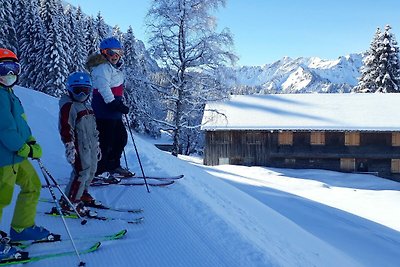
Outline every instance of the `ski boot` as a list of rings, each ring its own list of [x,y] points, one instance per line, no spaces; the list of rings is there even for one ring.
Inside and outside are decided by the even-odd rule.
[[[91,181],[95,183],[98,182],[102,182],[110,184],[116,184],[122,181],[121,180],[121,179],[116,177],[112,174],[109,172],[104,172],[100,174],[94,177],[95,178]]]
[[[60,239],[60,235],[55,234],[51,233],[46,229],[43,227],[41,227],[34,225],[33,226],[22,229],[16,229],[12,227],[10,229],[10,237],[13,242],[24,241],[33,240],[31,241],[40,242],[52,242],[59,241]]]
[[[2,231],[0,231],[0,264],[5,263],[28,259],[29,253],[20,251],[11,245],[11,242],[10,237],[8,237],[6,233]]]
[[[118,167],[112,171],[111,170],[111,174],[115,177],[120,178],[129,178],[134,176],[135,174],[131,172],[127,169],[123,168],[119,166],[120,167]]]
[[[101,202],[93,198],[88,191],[84,190],[84,191],[80,199],[84,204],[87,207],[99,207],[103,206]]]
[[[71,201],[71,202],[74,207],[74,208],[69,205],[68,201],[63,198],[65,197],[62,197],[59,202],[64,216],[65,215],[75,214],[75,210],[82,217],[89,216],[97,216],[97,212],[92,211],[86,206],[85,206],[84,202],[79,200],[75,201]],[[52,213],[58,214],[58,213],[57,209],[53,206]]]

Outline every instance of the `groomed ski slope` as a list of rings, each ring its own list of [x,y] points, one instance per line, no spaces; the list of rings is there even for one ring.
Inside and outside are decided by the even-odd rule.
[[[87,236],[115,232],[122,229],[128,229],[128,234],[123,240],[104,242],[98,252],[81,256],[88,266],[363,266],[397,266],[400,253],[400,235],[397,231],[336,208],[331,207],[285,191],[283,183],[281,189],[275,189],[277,175],[271,175],[275,184],[261,183],[257,184],[245,183],[260,172],[260,168],[252,168],[229,166],[210,168],[178,159],[160,151],[140,137],[134,136],[146,175],[164,174],[168,175],[185,174],[185,177],[171,186],[163,188],[151,187],[148,194],[144,186],[125,187],[113,186],[94,188],[91,193],[106,204],[126,208],[144,208],[145,223],[138,225],[131,225],[121,221],[103,222],[90,220],[84,227],[76,220],[68,219],[67,222],[73,236]],[[59,182],[67,182],[70,169],[64,157],[64,150],[57,131],[58,99],[30,90],[17,88],[16,92],[22,101],[34,134],[44,149],[42,161]],[[39,214],[36,222],[67,238],[61,219]],[[33,263],[28,266],[76,266],[78,262],[76,255]],[[73,247],[67,242],[59,244],[48,244],[29,248],[30,253],[43,253],[54,249],[69,250]],[[140,173],[133,147],[130,140],[126,150],[130,169]],[[12,214],[12,207],[5,209],[0,229],[7,230]],[[132,218],[136,215],[104,211],[104,215]],[[48,203],[39,203],[38,211],[47,211],[52,205]],[[387,191],[398,200],[397,191],[391,190],[398,184],[392,183]],[[47,189],[42,189],[42,197],[51,197]],[[88,245],[91,241],[78,241],[78,247]],[[281,182],[295,178],[283,176]],[[262,168],[267,174],[272,172]]]

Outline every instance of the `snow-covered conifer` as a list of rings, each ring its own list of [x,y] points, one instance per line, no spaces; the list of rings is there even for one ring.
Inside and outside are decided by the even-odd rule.
[[[379,57],[378,76],[376,80],[378,87],[377,92],[392,93],[400,93],[400,73],[399,48],[396,40],[394,36],[390,31],[391,29],[390,25],[386,25],[385,30],[382,35],[381,40],[379,44],[378,51]]]
[[[92,16],[86,19],[86,30],[85,32],[86,34],[85,38],[86,48],[89,56],[90,55],[98,52],[100,42],[97,30],[95,26],[95,22]]]
[[[100,12],[99,11],[95,20],[95,26],[97,30],[98,34],[98,37],[100,41],[104,39],[110,35],[109,26],[107,26]]]
[[[13,2],[12,0],[1,0],[0,17],[0,47],[6,48],[11,50],[17,53],[18,49],[16,33],[15,26],[15,18]]]
[[[159,136],[159,128],[156,121],[159,119],[157,111],[159,109],[160,105],[155,93],[151,88],[149,84],[149,79],[147,75],[146,65],[142,63],[144,62],[143,55],[144,54],[136,52],[136,40],[131,27],[129,27],[127,32],[124,36],[122,42],[124,49],[124,70],[126,79],[125,80],[125,99],[131,110],[130,114],[129,114],[131,125],[136,131],[146,133],[155,136]]]
[[[364,64],[361,69],[361,74],[358,85],[353,90],[357,92],[389,92],[387,93],[399,92],[400,86],[400,73],[399,48],[394,36],[390,31],[392,29],[388,24],[383,32],[378,28],[371,43],[370,48],[367,52],[363,61]]]
[[[46,76],[45,84],[40,90],[50,95],[59,96],[64,92],[65,86],[65,81],[68,75],[67,63],[68,57],[65,52],[65,36],[63,33],[64,30],[60,29],[60,24],[65,25],[59,20],[64,15],[59,13],[60,11],[59,5],[62,4],[57,0],[41,0],[40,11],[46,33],[45,48],[42,55],[41,55],[44,65],[42,70]]]
[[[18,39],[20,49],[19,58],[22,68],[21,74],[19,80],[21,85],[30,88],[42,88],[44,85],[43,65],[42,64],[43,60],[38,55],[42,55],[45,45],[45,40],[43,24],[38,14],[38,6],[36,1],[26,1],[20,19],[17,24],[17,28],[20,36]]]

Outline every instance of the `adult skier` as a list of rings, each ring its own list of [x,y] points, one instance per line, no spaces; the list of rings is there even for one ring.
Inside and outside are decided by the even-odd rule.
[[[13,87],[17,82],[21,69],[17,56],[11,51],[4,48],[0,48],[0,220],[1,220],[3,209],[11,203],[15,183],[20,187],[20,191],[16,203],[9,236],[4,232],[0,231],[0,261],[17,258],[21,256],[17,249],[7,244],[10,239],[14,241],[31,240],[42,240],[46,239],[50,240],[59,239],[59,235],[55,235],[51,233],[46,229],[35,225],[36,210],[41,188],[41,182],[36,172],[28,158],[39,159],[42,155],[42,150],[40,145],[36,141],[27,122],[26,115],[19,99],[13,92]]]
[[[123,73],[120,69],[122,62],[121,58],[123,54],[123,50],[120,42],[114,37],[109,37],[100,42],[100,54],[96,54],[89,57],[87,66],[91,73],[94,88],[93,93],[92,106],[96,117],[97,127],[99,135],[102,158],[99,162],[97,167],[96,176],[101,176],[106,179],[116,176],[128,177],[134,174],[121,167],[120,160],[123,150],[127,143],[127,133],[122,120],[122,114],[129,114],[129,108],[122,101],[124,89],[123,87],[124,77]]]

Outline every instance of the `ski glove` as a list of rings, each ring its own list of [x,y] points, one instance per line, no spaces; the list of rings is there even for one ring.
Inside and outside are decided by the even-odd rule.
[[[75,160],[76,154],[77,153],[73,142],[67,142],[69,143],[65,143],[65,150],[66,148],[65,155],[67,160],[70,164],[74,164]]]
[[[17,152],[17,156],[18,155],[24,158],[28,158],[29,157],[33,159],[39,159],[42,155],[42,149],[39,144],[36,143],[36,141],[29,141],[29,142],[24,144]]]
[[[118,111],[124,114],[128,114],[129,112],[129,107],[124,104],[121,100],[114,99],[113,101],[107,104],[113,111]]]
[[[97,148],[97,158],[99,162],[102,158],[102,154],[100,146],[100,143],[96,144],[98,145]]]

